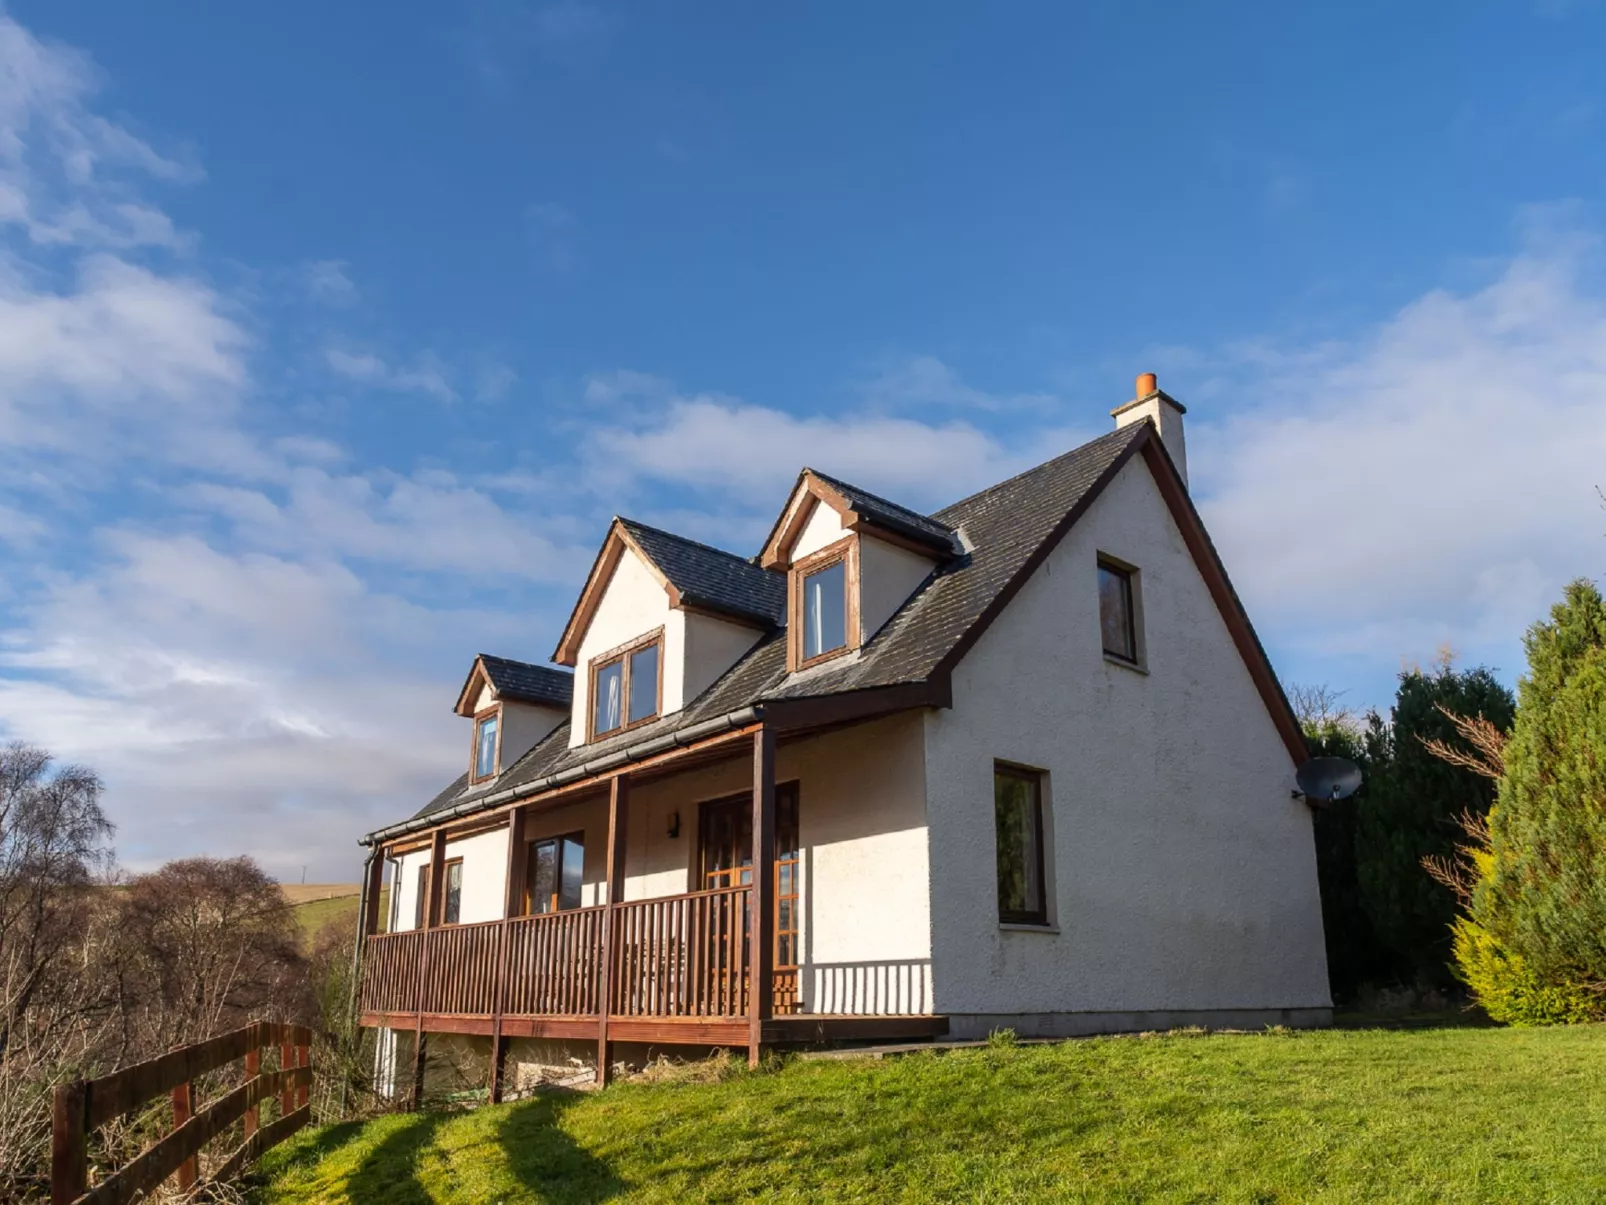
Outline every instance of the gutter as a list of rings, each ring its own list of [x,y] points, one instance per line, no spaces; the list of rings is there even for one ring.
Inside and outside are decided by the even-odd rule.
[[[372,832],[358,840],[361,846],[373,846],[538,793],[613,770],[760,720],[764,713],[761,705],[748,707],[654,738],[565,770]]]

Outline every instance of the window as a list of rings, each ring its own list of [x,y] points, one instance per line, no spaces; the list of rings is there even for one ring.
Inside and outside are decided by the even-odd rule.
[[[1098,567],[1099,604],[1103,649],[1107,655],[1135,665],[1139,660],[1135,608],[1134,571],[1101,560]]]
[[[445,893],[443,903],[442,924],[460,924],[463,875],[463,862],[461,858],[448,860],[444,865],[445,879]]]
[[[802,668],[857,647],[858,612],[856,594],[857,568],[857,542],[850,537],[798,561],[792,568],[790,576],[790,656],[792,669]]]
[[[539,840],[531,844],[527,860],[524,914],[541,914],[580,907],[584,865],[583,836],[578,833],[562,837]]]
[[[661,630],[622,649],[605,654],[592,662],[591,739],[652,720],[658,716],[661,705],[661,686],[662,634]]]
[[[846,563],[840,560],[803,578],[804,609],[804,659],[809,660],[844,647],[847,641],[846,626]]]
[[[1006,923],[1043,925],[1047,923],[1046,892],[1044,883],[1043,826],[1040,774],[997,764],[995,768],[995,822],[999,921]]]
[[[425,927],[426,915],[426,908],[428,897],[430,866],[426,863],[417,868],[415,891],[413,929],[421,929]]]
[[[471,777],[475,782],[494,777],[499,771],[499,711],[493,711],[477,719],[473,771]]]

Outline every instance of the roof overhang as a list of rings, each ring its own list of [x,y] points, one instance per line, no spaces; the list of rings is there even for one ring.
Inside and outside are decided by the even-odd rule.
[[[855,508],[852,500],[812,470],[805,468],[800,475],[760,554],[759,563],[764,569],[784,569],[789,565],[792,549],[818,505],[828,506],[840,516],[844,528],[860,534],[869,534],[893,544],[935,559],[953,554],[951,545],[883,522],[873,515]]]

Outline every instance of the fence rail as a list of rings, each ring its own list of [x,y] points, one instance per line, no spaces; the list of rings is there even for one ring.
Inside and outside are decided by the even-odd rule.
[[[747,1013],[748,997],[750,887],[740,886],[620,904],[614,911],[610,1010],[616,1016],[647,1017],[709,1016],[734,1017]]]
[[[256,1021],[233,1032],[179,1049],[99,1078],[59,1085],[53,1103],[51,1205],[122,1205],[146,1194],[177,1173],[179,1188],[189,1190],[197,1184],[199,1151],[212,1139],[243,1118],[245,1141],[229,1154],[209,1179],[221,1181],[308,1122],[311,1031],[307,1027]],[[174,1128],[125,1166],[108,1175],[91,1189],[88,1184],[88,1141],[95,1128],[144,1106],[165,1093],[171,1094]],[[194,1108],[194,1080],[243,1058],[246,1082],[197,1112]],[[259,1104],[277,1096],[280,1116],[267,1127],[260,1126]],[[281,1067],[268,1073],[260,1070],[262,1048],[278,1046]]]

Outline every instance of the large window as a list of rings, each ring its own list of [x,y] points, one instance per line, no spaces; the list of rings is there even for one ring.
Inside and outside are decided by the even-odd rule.
[[[494,711],[477,719],[475,741],[473,772],[471,776],[476,782],[493,777],[499,772],[499,711]]]
[[[460,924],[463,880],[463,862],[461,858],[447,860],[444,866],[445,888],[442,911],[442,924]]]
[[[995,812],[998,913],[1000,922],[1042,925],[1047,923],[1046,892],[1044,878],[1043,824],[1041,778],[1040,773],[998,764],[995,768]]]
[[[854,541],[849,538],[802,559],[791,568],[791,668],[802,668],[857,647],[856,552]]]
[[[592,696],[591,719],[591,738],[599,737],[657,718],[661,707],[662,631],[624,648],[604,655],[592,661],[591,678]]]
[[[1136,665],[1139,661],[1139,652],[1135,597],[1135,572],[1130,569],[1101,559],[1098,566],[1099,605],[1103,650],[1106,654],[1119,660]]]
[[[526,914],[541,914],[580,907],[584,867],[583,834],[576,833],[561,837],[538,840],[531,843],[527,862],[524,910]]]

